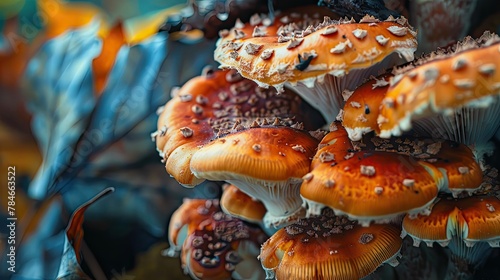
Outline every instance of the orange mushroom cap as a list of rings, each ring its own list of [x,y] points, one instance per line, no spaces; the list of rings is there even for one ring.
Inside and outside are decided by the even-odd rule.
[[[311,169],[313,169],[320,164],[325,163],[335,164],[340,161],[345,159],[349,153],[354,152],[354,147],[352,143],[348,137],[345,128],[338,122],[334,122],[330,124],[328,134],[325,135],[321,141],[318,146],[318,150],[314,156],[311,165]],[[303,179],[307,180],[307,178],[312,175],[307,174]]]
[[[377,121],[379,114],[379,108],[389,87],[389,80],[392,75],[387,73],[375,78],[374,76],[350,93],[348,90],[344,96],[346,100],[341,117],[343,125],[347,131],[351,140],[356,141],[361,140],[362,136],[372,131],[379,132]]]
[[[341,93],[346,89],[353,89],[362,81],[372,75],[378,75],[381,70],[413,59],[413,53],[416,49],[416,34],[404,18],[397,20],[391,17],[387,20],[382,22],[372,17],[367,16],[358,23],[350,20],[332,20],[326,17],[320,24],[317,19],[305,13],[295,19],[285,13],[278,18],[269,26],[280,26],[272,28],[258,24],[237,25],[231,31],[222,33],[215,52],[215,60],[221,63],[222,68],[236,68],[244,77],[254,80],[262,86],[273,86],[281,90],[285,84],[292,86],[305,100],[320,111],[328,122],[334,121],[343,103]],[[349,76],[343,77],[352,72]]]
[[[403,235],[407,234],[413,238],[415,246],[419,246],[420,242],[424,241],[428,246],[432,246],[432,242],[437,242],[442,246],[448,246],[453,255],[457,256],[471,264],[476,266],[483,261],[485,256],[491,247],[500,247],[500,200],[494,196],[476,196],[457,199],[448,197],[440,200],[433,206],[432,211],[429,216],[419,216],[415,218],[405,217],[403,221]],[[484,245],[487,243],[491,246]]]
[[[268,211],[264,220],[266,226],[272,225],[276,226],[301,216],[303,211],[301,207],[302,203],[299,193],[301,179],[309,170],[310,162],[319,141],[304,131],[284,126],[262,126],[239,131],[213,141],[200,148],[193,156],[190,164],[191,170],[196,177],[216,181],[224,180],[235,185],[250,196],[262,201]]]
[[[193,232],[203,220],[208,219],[213,213],[219,209],[219,200],[191,199],[184,199],[183,203],[172,215],[170,219],[168,238],[170,242],[171,249],[169,251],[170,255],[175,255],[180,249],[185,238],[184,234],[187,232]]]
[[[482,37],[476,40],[468,37],[453,48],[432,54],[415,62],[416,67],[407,67],[396,73],[391,81],[391,85],[381,106],[378,122],[380,130],[380,136],[384,138],[399,134],[412,128],[412,121],[418,121],[417,129],[424,135],[429,135],[435,138],[444,138],[467,144],[483,143],[489,140],[500,126],[500,120],[498,96],[500,92],[500,81],[499,60],[500,36],[485,33]]]
[[[264,216],[267,210],[263,204],[259,201],[251,197],[240,190],[235,186],[230,184],[226,184],[222,187],[224,188],[221,198],[220,202],[222,210],[226,213],[230,215],[249,222],[256,223],[261,223]]]
[[[171,247],[167,253],[172,257],[181,251],[181,262],[185,272],[195,279],[226,279],[241,278],[246,279],[263,277],[264,272],[260,270],[256,257],[259,247],[267,237],[260,228],[251,226],[222,212],[219,206],[218,200],[192,199],[186,199],[183,204],[173,215],[170,223],[169,236]]]
[[[364,225],[368,225],[372,221],[385,222],[390,221],[404,213],[428,213],[429,209],[444,181],[443,175],[434,167],[427,163],[413,160],[410,156],[387,152],[375,152],[361,151],[351,153],[343,160],[333,165],[327,162],[317,166],[310,172],[311,176],[304,181],[300,190],[301,195],[308,205],[308,213],[319,214],[321,209],[326,206],[333,209],[338,214],[344,214]]]
[[[364,150],[387,151],[407,155],[415,158],[415,160],[426,162],[436,168],[443,174],[445,181],[440,191],[450,192],[455,196],[465,191],[470,194],[479,189],[483,181],[483,172],[471,149],[466,145],[447,140],[443,140],[409,137],[405,137],[386,139],[371,136],[370,140],[364,142]]]
[[[259,88],[254,82],[244,79],[235,71],[220,71],[206,70],[203,76],[193,78],[180,88],[162,110],[158,123],[158,130],[152,134],[152,138],[157,141],[157,149],[166,162],[166,169],[177,181],[186,186],[195,186],[204,180],[194,177],[190,169],[191,156],[202,146],[217,138],[229,133],[235,132],[251,126],[267,125],[271,123],[292,125],[297,121],[301,121],[302,114],[311,116],[311,124],[315,119],[315,113],[305,107],[298,96],[289,91],[279,95],[273,90]]]
[[[400,229],[396,226],[390,224],[384,225],[372,225],[368,227],[361,227],[343,217],[334,216],[331,210],[325,210],[321,216],[305,219],[281,229],[263,244],[261,248],[260,258],[262,265],[266,271],[268,278],[285,279],[359,279],[371,273],[378,267],[386,262],[397,266],[397,257],[401,246]]]

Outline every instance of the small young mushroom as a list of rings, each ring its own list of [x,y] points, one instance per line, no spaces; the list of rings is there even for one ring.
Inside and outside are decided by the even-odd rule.
[[[219,39],[215,53],[215,60],[221,63],[221,67],[237,69],[245,77],[253,80],[265,87],[275,86],[280,92],[286,84],[298,92],[309,103],[320,111],[328,122],[334,121],[344,103],[341,95],[344,90],[352,90],[371,75],[378,75],[386,69],[413,59],[413,54],[417,47],[416,34],[404,18],[399,19],[389,18],[383,22],[368,16],[357,22],[345,19],[335,20],[326,17],[323,22],[316,23],[310,20],[308,16],[293,18],[286,25],[280,20],[289,15],[283,13],[278,17],[263,36],[237,36],[239,30],[247,30],[248,25],[233,28],[229,35]],[[241,46],[250,44],[258,45],[260,51],[249,53]]]
[[[173,215],[170,223],[169,234],[170,247],[167,252],[168,255],[173,256],[180,252],[181,263],[185,273],[190,275],[194,279],[261,279],[265,276],[256,258],[259,246],[268,238],[261,229],[250,225],[221,211],[218,200],[192,199],[186,199],[183,204]]]
[[[232,216],[248,222],[259,224],[262,223],[263,218],[267,211],[263,203],[251,197],[243,192],[235,186],[230,184],[225,184],[223,187],[223,192],[220,201],[221,207],[224,212]]]
[[[470,145],[481,145],[491,139],[500,126],[500,104],[499,100],[500,86],[499,55],[500,37],[486,32],[481,38],[475,40],[468,37],[453,47],[446,50],[442,50],[417,60],[414,67],[409,66],[395,71],[395,75],[392,79],[391,84],[381,105],[379,119],[380,137],[386,138],[399,135],[411,129],[413,124],[416,130],[422,135],[427,135],[435,138],[448,139]]]
[[[302,219],[296,223],[281,229],[263,244],[261,248],[260,259],[263,267],[266,271],[267,279],[359,279],[372,273],[378,267],[385,263],[397,265],[399,252],[402,243],[399,227],[391,224],[379,225],[372,225],[368,227],[362,227],[343,217],[334,215],[331,210],[325,209],[320,216]]]

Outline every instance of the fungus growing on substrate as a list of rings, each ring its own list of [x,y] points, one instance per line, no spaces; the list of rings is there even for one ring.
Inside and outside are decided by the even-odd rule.
[[[445,47],[452,43],[462,39],[468,32],[472,21],[472,17],[477,1],[465,0],[437,0],[433,1],[421,0],[410,1],[410,17],[417,30],[419,30],[418,39],[419,45],[418,52],[428,52],[433,51],[440,47]]]
[[[363,142],[350,142],[346,131],[337,125],[335,130],[326,135],[321,142],[311,164],[311,171],[305,176],[301,189],[301,195],[307,205],[309,214],[318,215],[323,207],[332,208],[336,214],[344,214],[366,226],[372,221],[379,222],[387,222],[404,214],[429,213],[431,206],[439,191],[451,192],[455,196],[464,191],[471,193],[480,187],[482,180],[482,171],[471,150],[465,145],[450,141],[413,138],[382,139],[377,137],[365,138]]]
[[[251,197],[237,188],[236,186],[228,184],[223,185],[223,192],[220,200],[221,208],[224,212],[232,216],[248,222],[260,224],[263,218],[267,211],[264,205],[259,201]]]
[[[296,223],[281,229],[262,245],[259,257],[267,275],[267,279],[330,279],[359,279],[370,274],[378,267],[384,263],[398,265],[397,257],[402,244],[399,227],[391,224],[379,225],[372,225],[368,227],[362,227],[343,217],[333,215],[331,210],[325,209],[321,216],[302,219]]]
[[[299,191],[303,176],[308,172],[312,157],[319,141],[305,131],[285,126],[264,125],[247,129],[226,135],[205,145],[192,155],[190,166],[191,170],[196,177],[215,181],[226,181],[236,186],[244,192],[262,202],[268,211],[264,218],[264,223],[267,227],[285,224],[305,215]]]
[[[411,137],[405,137],[386,139],[376,137],[372,137],[363,142],[363,149],[370,151],[381,151],[397,153],[413,157],[416,160],[425,162],[430,164],[441,172],[446,180],[440,191],[443,192],[449,192],[456,197],[462,192],[466,192],[470,195],[481,187],[483,180],[483,172],[471,149],[465,145],[457,143],[452,141]]]
[[[444,139],[449,139],[460,143],[480,145],[489,141],[500,126],[500,101],[499,103],[500,83],[499,59],[500,53],[500,39],[497,35],[486,33],[480,38],[475,40],[469,37],[452,48],[434,53],[415,62],[415,67],[406,67],[395,73],[385,97],[381,105],[378,122],[380,130],[380,137],[386,138],[399,135],[403,132],[411,129],[413,124],[415,130],[423,135]]]
[[[433,206],[430,216],[419,216],[415,218],[405,217],[403,221],[403,235],[407,234],[413,238],[415,246],[419,246],[420,242],[425,242],[428,246],[432,246],[435,241],[442,246],[446,246],[450,249],[452,266],[453,264],[458,271],[452,272],[462,274],[460,278],[472,273],[486,261],[488,255],[491,251],[491,247],[500,247],[500,200],[491,193],[490,195],[459,198],[444,197]]]
[[[307,102],[320,111],[328,122],[333,122],[343,105],[342,91],[354,89],[361,82],[372,75],[377,75],[386,69],[404,62],[413,60],[413,54],[417,47],[416,34],[404,18],[398,19],[390,18],[385,21],[380,21],[372,17],[366,16],[358,23],[347,19],[335,20],[325,17],[323,22],[314,24],[306,14],[295,18],[284,13],[281,17],[277,17],[271,26],[267,27],[259,24],[254,27],[249,25],[237,25],[231,31],[222,33],[215,52],[215,60],[221,63],[222,68],[236,68],[244,77],[254,80],[262,87],[275,86],[280,92],[286,84],[303,97]],[[259,30],[259,32],[253,32],[248,30]]]
[[[440,171],[429,163],[413,160],[409,156],[388,152],[361,151],[351,153],[344,158],[319,164],[310,171],[311,176],[304,181],[300,190],[301,196],[307,205],[309,214],[318,215],[323,207],[332,208],[337,215],[346,215],[351,219],[356,220],[364,226],[368,226],[372,221],[379,223],[387,223],[406,213],[414,214],[421,213],[429,213],[431,204],[444,184],[444,178]]]
[[[181,262],[185,273],[190,275],[194,279],[262,279],[265,275],[256,259],[260,244],[265,241],[267,237],[261,229],[256,226],[254,227],[224,213],[220,209],[218,200],[192,199],[186,199],[183,204],[172,216],[169,229],[169,239],[171,246],[168,253],[171,257],[181,252]]]
[[[390,74],[384,74],[378,77],[372,77],[352,92],[346,90],[344,96],[346,102],[343,108],[342,120],[342,124],[345,128],[351,140],[356,141],[361,140],[362,136],[372,131],[379,132],[377,121],[380,106],[389,86],[389,80],[392,75]]]
[[[307,115],[308,119],[304,124],[305,128],[312,129],[312,125],[320,118],[319,114],[310,108],[295,94],[289,91],[277,96],[274,90],[260,88],[253,82],[242,78],[235,70],[227,71],[214,71],[210,69],[205,70],[203,76],[193,78],[181,88],[174,91],[173,97],[160,112],[158,123],[158,130],[152,134],[152,139],[157,141],[157,149],[166,164],[166,170],[180,183],[185,186],[191,187],[200,183],[204,180],[194,177],[189,166],[192,155],[202,146],[226,133],[239,131],[250,126],[266,125],[271,123],[292,125],[296,121],[301,121],[301,116]]]
[[[354,147],[352,143],[348,137],[347,138],[347,133],[343,126],[338,122],[332,122],[329,127],[329,132],[323,137],[321,141],[318,145],[316,153],[313,158],[311,165],[311,170],[322,163],[329,163],[333,166],[336,162],[345,158],[349,155],[354,151]],[[305,180],[309,180],[312,175],[308,173],[302,178]]]

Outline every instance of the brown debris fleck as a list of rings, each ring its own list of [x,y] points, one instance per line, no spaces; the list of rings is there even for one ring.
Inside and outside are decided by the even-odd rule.
[[[362,175],[369,176],[374,176],[376,171],[375,170],[374,166],[370,166],[362,165],[360,167],[360,172]]]
[[[186,138],[192,137],[193,135],[193,130],[191,128],[187,127],[184,127],[180,128],[180,131],[182,135]]]
[[[261,145],[257,144],[254,144],[252,147],[253,150],[257,152],[261,152]]]

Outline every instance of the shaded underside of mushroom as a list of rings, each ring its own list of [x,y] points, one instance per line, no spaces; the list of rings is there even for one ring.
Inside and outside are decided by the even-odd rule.
[[[343,217],[335,216],[331,210],[325,209],[321,216],[302,219],[296,223],[281,229],[262,245],[259,257],[269,279],[275,278],[280,279],[359,279],[371,273],[378,267],[384,263],[389,263],[397,266],[397,258],[402,242],[399,236],[400,230],[398,226],[388,224],[384,225],[372,225],[368,227],[362,227]]]
[[[306,127],[321,125],[317,120],[322,118],[295,94],[288,91],[276,96],[276,90],[259,88],[254,82],[243,78],[235,71],[214,71],[206,68],[202,76],[193,78],[181,88],[174,91],[173,97],[162,110],[158,122],[158,130],[151,135],[156,142],[158,151],[166,163],[166,170],[179,182],[185,186],[191,187],[201,183],[204,179],[197,178],[192,174],[189,164],[194,153],[202,146],[225,135],[251,127],[274,124],[301,127],[297,122],[303,120]]]
[[[299,192],[300,185],[302,181],[301,177],[309,171],[310,162],[318,143],[317,139],[311,136],[308,132],[284,126],[260,126],[233,133],[213,141],[200,148],[192,157],[190,166],[193,173],[196,177],[216,181],[224,180],[234,185],[252,197],[262,201],[268,211],[264,219],[264,225],[269,226],[277,226],[283,223],[287,223],[303,215],[302,202]]]
[[[181,263],[185,273],[190,275],[194,279],[242,279],[261,278],[265,275],[256,259],[259,247],[267,237],[261,229],[245,223],[222,212],[218,200],[194,199],[185,199],[183,204],[172,216],[169,229],[169,239],[171,246],[167,253],[171,257],[180,252]]]
[[[280,90],[286,85],[294,89],[309,103],[320,111],[329,123],[334,120],[343,104],[342,92],[346,89],[351,90],[371,75],[377,75],[391,67],[413,59],[413,53],[416,49],[416,34],[404,18],[398,19],[390,18],[385,21],[380,21],[368,15],[358,22],[346,19],[334,20],[326,17],[322,22],[305,14],[295,18],[286,16],[276,19],[274,24],[280,28],[262,26],[240,25],[223,34],[216,45],[215,60],[221,63],[221,67],[237,69],[243,76],[255,81],[264,87],[273,86]],[[283,23],[282,18],[288,19]]]
[[[416,131],[426,136],[448,139],[467,144],[482,144],[490,140],[500,125],[499,103],[500,79],[499,67],[497,58],[500,54],[500,39],[496,34],[485,33],[482,37],[475,40],[469,37],[451,48],[433,53],[416,61],[414,67],[410,66],[395,71],[395,76],[391,79],[391,84],[381,105],[378,122],[381,137],[386,138],[399,135],[403,132],[411,129],[414,122]]]

